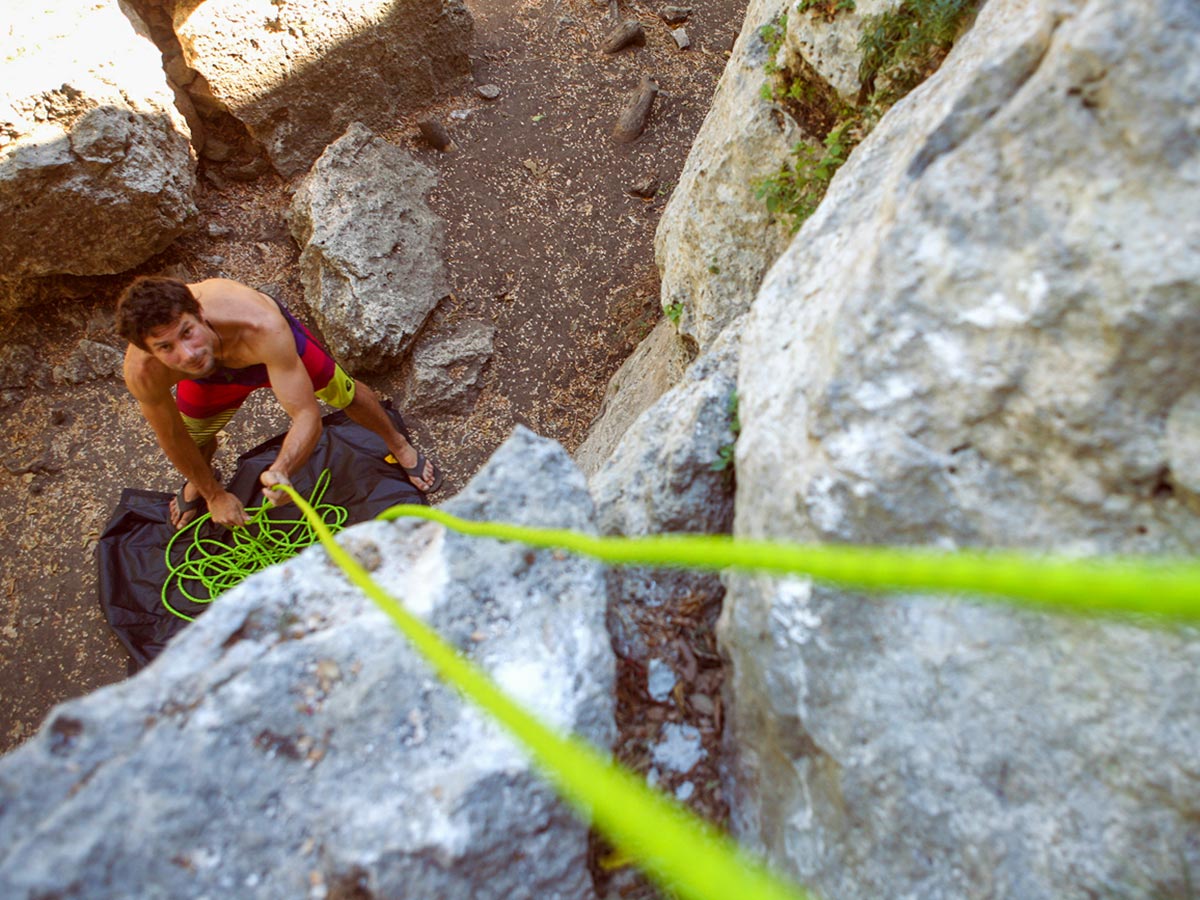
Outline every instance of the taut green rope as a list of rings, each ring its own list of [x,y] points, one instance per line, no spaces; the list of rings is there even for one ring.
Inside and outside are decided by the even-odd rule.
[[[805,900],[809,895],[770,872],[714,827],[650,787],[611,758],[579,738],[555,732],[497,687],[483,670],[462,655],[379,586],[361,565],[335,541],[321,520],[292,488],[283,486],[312,525],[333,562],[390,617],[441,677],[494,717],[532,754],[546,777],[586,821],[594,822],[622,853],[634,859],[671,892],[693,900]]]
[[[980,597],[1004,598],[1014,604],[1064,612],[1149,616],[1167,619],[1200,620],[1200,565],[1192,560],[1122,558],[1082,559],[1050,558],[1012,552],[944,552],[931,549],[840,545],[804,545],[745,540],[719,535],[669,535],[640,538],[602,537],[564,530],[532,528],[502,523],[463,520],[435,508],[400,504],[382,512],[378,518],[416,517],[435,521],[464,534],[509,540],[546,548],[560,548],[615,564],[719,570],[732,569],[803,575],[855,588],[933,592],[967,592]]]
[[[186,600],[198,605],[207,604],[257,571],[290,558],[304,548],[317,541],[318,537],[303,514],[297,519],[269,518],[270,503],[246,509],[251,518],[244,527],[226,530],[216,536],[205,536],[200,528],[212,518],[208,513],[199,516],[173,536],[167,545],[165,557],[168,574],[161,592],[162,605],[172,614],[189,622],[195,619],[173,607],[168,599],[173,589]],[[340,530],[347,520],[347,511],[341,507],[320,503],[331,481],[330,470],[324,470],[318,478],[308,502],[331,533]],[[175,552],[178,544],[182,549],[181,555]]]
[[[573,551],[613,563],[711,569],[729,568],[804,575],[857,588],[963,592],[1004,597],[1023,605],[1083,613],[1143,615],[1186,620],[1200,620],[1200,566],[1189,560],[1056,560],[1015,553],[943,553],[917,549],[840,546],[802,546],[710,536],[679,535],[641,539],[603,538],[569,531],[463,520],[429,507],[402,505],[386,510],[379,518],[417,517],[432,520],[460,532]],[[774,876],[713,827],[654,790],[603,753],[578,738],[553,731],[499,689],[480,668],[460,654],[392,597],[337,543],[314,510],[291,487],[284,487],[310,522],[333,562],[388,615],[442,678],[488,712],[525,746],[560,793],[605,834],[620,852],[632,858],[669,890],[695,900],[792,900],[808,895]]]

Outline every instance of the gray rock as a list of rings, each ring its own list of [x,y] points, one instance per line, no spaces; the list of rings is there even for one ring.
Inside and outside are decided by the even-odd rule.
[[[408,3],[373,1],[349,5],[331,0],[291,0],[283,4],[265,0],[209,0],[202,4],[176,4],[174,25],[188,65],[202,76],[213,105],[237,116],[265,149],[275,168],[286,178],[300,174],[354,121],[379,129],[390,127],[405,112],[411,113],[434,98],[460,86],[469,74],[472,19],[463,0],[420,0]],[[193,81],[193,97],[200,90]]]
[[[672,689],[676,686],[676,677],[674,672],[669,664],[660,659],[651,658],[647,666],[647,692],[655,702],[662,703],[669,701]]]
[[[588,477],[594,475],[609,457],[631,424],[671,387],[681,379],[691,359],[685,344],[679,337],[674,324],[664,317],[640,344],[609,381],[601,407],[584,440],[574,454],[575,462]]]
[[[808,542],[1025,548],[1074,554],[1197,553],[1200,521],[1189,499],[1169,487],[1172,461],[1188,470],[1191,420],[1185,400],[1200,370],[1200,218],[1200,131],[1181,116],[1200,93],[1200,9],[1187,2],[992,0],[937,74],[891,110],[834,179],[825,200],[766,278],[749,317],[741,366],[736,533]],[[1194,629],[1150,629],[922,598],[869,599],[797,579],[731,578],[719,635],[727,658],[728,739],[737,752],[729,788],[735,832],[821,896],[1084,898],[1187,895],[1199,871],[1200,764],[1199,637]]]
[[[788,224],[775,221],[754,189],[754,180],[774,174],[803,135],[795,123],[761,96],[769,52],[758,31],[787,9],[787,0],[751,0],[742,30],[716,91],[711,108],[699,132],[655,234],[655,254],[661,277],[662,308],[680,307],[679,332],[706,350],[727,324],[745,312],[768,267],[785,248],[790,238]]]
[[[642,535],[673,531],[712,533],[730,529],[733,513],[733,493],[728,472],[714,469],[723,446],[734,444],[731,404],[736,394],[740,323],[733,325],[716,345],[689,367],[682,380],[635,420],[607,461],[588,482],[596,502],[601,532],[609,534]]]
[[[795,58],[801,59],[848,103],[856,103],[861,86],[858,76],[862,55],[859,45],[863,32],[864,20],[891,10],[900,5],[900,0],[856,0],[853,9],[841,10],[831,19],[810,13],[798,12],[788,16],[781,61],[785,68],[796,69]]]
[[[53,372],[54,381],[61,384],[79,384],[90,381],[107,378],[115,378],[122,375],[124,360],[124,353],[109,345],[85,339],[80,341],[75,350],[63,365],[54,367]]]
[[[677,26],[683,24],[690,16],[692,12],[692,7],[666,6],[659,11],[660,18],[670,26]]]
[[[0,231],[0,308],[42,301],[36,282],[53,276],[114,274],[127,270],[166,248],[191,226],[198,213],[192,199],[196,171],[186,123],[175,109],[156,46],[137,32],[115,0],[101,0],[81,10],[67,4],[12,18],[4,41],[5,71],[0,84],[0,216],[10,225]]]
[[[692,725],[667,722],[662,727],[662,739],[652,748],[651,757],[655,764],[671,771],[685,773],[689,771],[706,755],[702,746],[700,732]]]
[[[690,46],[690,39],[685,28],[679,27],[671,30],[671,35],[676,44],[679,49],[688,49]]]
[[[1200,390],[1192,390],[1174,404],[1167,416],[1165,434],[1165,455],[1174,483],[1194,494],[1200,494]]]
[[[45,380],[51,368],[43,361],[33,347],[25,344],[8,344],[0,347],[0,389],[19,389],[31,387]]]
[[[375,370],[398,360],[408,348],[438,301],[449,294],[449,279],[443,259],[444,222],[427,208],[425,196],[437,181],[433,172],[405,151],[386,142],[357,122],[336,142],[329,147],[298,186],[289,213],[289,226],[301,249],[300,266],[307,304],[335,356],[350,370]]]
[[[483,99],[490,100],[497,100],[501,94],[501,88],[496,84],[488,84],[481,85],[477,88],[477,92]]]
[[[441,122],[435,119],[429,119],[418,122],[418,130],[423,140],[431,147],[441,152],[446,152],[452,148],[453,142],[447,129]]]
[[[232,896],[261,898],[357,895],[454,898],[592,898],[587,827],[570,813],[507,735],[441,683],[379,610],[346,580],[318,547],[252,578],[218,601],[137,677],[54,709],[39,734],[0,761],[0,891],[6,897],[66,895],[83,898]],[[371,522],[346,531],[339,540],[352,554],[378,563],[372,576],[547,722],[607,748],[613,740],[614,666],[602,625],[603,581],[596,563],[448,533],[433,524]],[[582,477],[559,446],[519,430],[447,509],[458,515],[590,530],[591,506]],[[532,459],[544,478],[520,478]]]
[[[401,406],[406,412],[432,414],[462,412],[478,394],[481,372],[493,354],[496,326],[480,321],[465,321],[458,324],[447,336],[435,336],[427,332],[416,344],[405,367]]]
[[[715,534],[730,532],[733,520],[734,472],[716,469],[723,448],[734,445],[731,403],[735,395],[740,328],[736,324],[686,371],[685,378],[636,419],[607,460],[588,482],[597,506],[597,519],[602,533],[638,536],[675,532]],[[607,621],[616,651],[625,658],[644,661],[650,652],[645,640],[645,622],[662,618],[659,609],[687,598],[705,598],[701,605],[715,607],[724,593],[718,576],[707,573],[619,566],[608,573],[610,603]]]

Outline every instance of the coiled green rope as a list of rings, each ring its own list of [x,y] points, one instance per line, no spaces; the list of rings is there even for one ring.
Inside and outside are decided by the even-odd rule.
[[[294,520],[268,516],[272,506],[265,503],[246,510],[251,517],[244,527],[221,531],[218,535],[205,534],[201,527],[212,518],[209,512],[201,515],[175,534],[167,544],[165,558],[168,575],[163,585],[161,596],[163,606],[173,615],[188,621],[195,619],[171,605],[169,597],[176,593],[197,606],[207,604],[257,571],[288,559],[319,539],[304,514]],[[348,514],[344,507],[320,503],[331,481],[330,470],[324,470],[319,477],[307,502],[330,532],[335,533],[344,527]]]

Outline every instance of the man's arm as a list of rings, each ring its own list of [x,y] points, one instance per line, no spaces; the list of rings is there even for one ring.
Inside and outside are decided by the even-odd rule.
[[[274,462],[260,476],[266,498],[275,506],[291,502],[285,492],[269,490],[272,486],[282,483],[290,484],[290,475],[307,462],[320,436],[322,428],[319,407],[315,398],[312,382],[297,353],[290,329],[286,329],[281,339],[273,334],[264,355],[272,390],[292,422]]]

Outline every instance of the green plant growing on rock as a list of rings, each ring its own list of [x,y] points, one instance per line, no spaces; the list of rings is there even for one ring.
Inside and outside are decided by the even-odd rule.
[[[797,12],[809,12],[830,23],[840,12],[853,12],[856,8],[856,0],[800,0],[797,6]]]
[[[734,472],[736,443],[740,435],[741,425],[738,410],[738,395],[736,389],[731,392],[727,404],[727,411],[730,417],[730,429],[734,439],[718,448],[717,457],[710,467],[712,471],[724,472],[731,476]]]
[[[683,303],[676,301],[667,305],[664,310],[666,317],[674,324],[678,326],[681,319],[684,308]]]
[[[903,0],[895,9],[866,18],[859,44],[863,57],[859,72],[861,88],[856,107],[843,102],[809,65],[800,59],[798,72],[789,72],[778,65],[777,57],[786,33],[786,15],[759,30],[770,51],[761,95],[766,102],[778,103],[807,132],[821,138],[823,146],[801,141],[791,149],[792,162],[785,161],[774,175],[752,181],[752,187],[773,216],[788,218],[793,234],[816,209],[836,171],[845,162],[851,150],[868,135],[887,110],[938,68],[982,0]],[[796,10],[815,14],[829,21],[839,12],[854,9],[854,0],[800,0]]]
[[[845,120],[826,135],[821,149],[800,141],[792,149],[793,163],[784,162],[778,172],[771,176],[754,181],[752,185],[758,198],[764,201],[769,212],[774,216],[787,218],[790,222],[790,230],[794,233],[819,205],[835,173],[845,161],[857,140],[852,134],[853,121]]]
[[[785,12],[775,19],[759,28],[760,39],[767,45],[768,57],[764,68],[767,75],[771,76],[780,70],[777,60],[777,56],[785,38],[788,18]]]
[[[859,102],[892,105],[921,83],[941,65],[967,21],[981,5],[981,0],[904,0],[897,8],[865,18],[859,46],[862,56],[859,72],[860,89]]]

